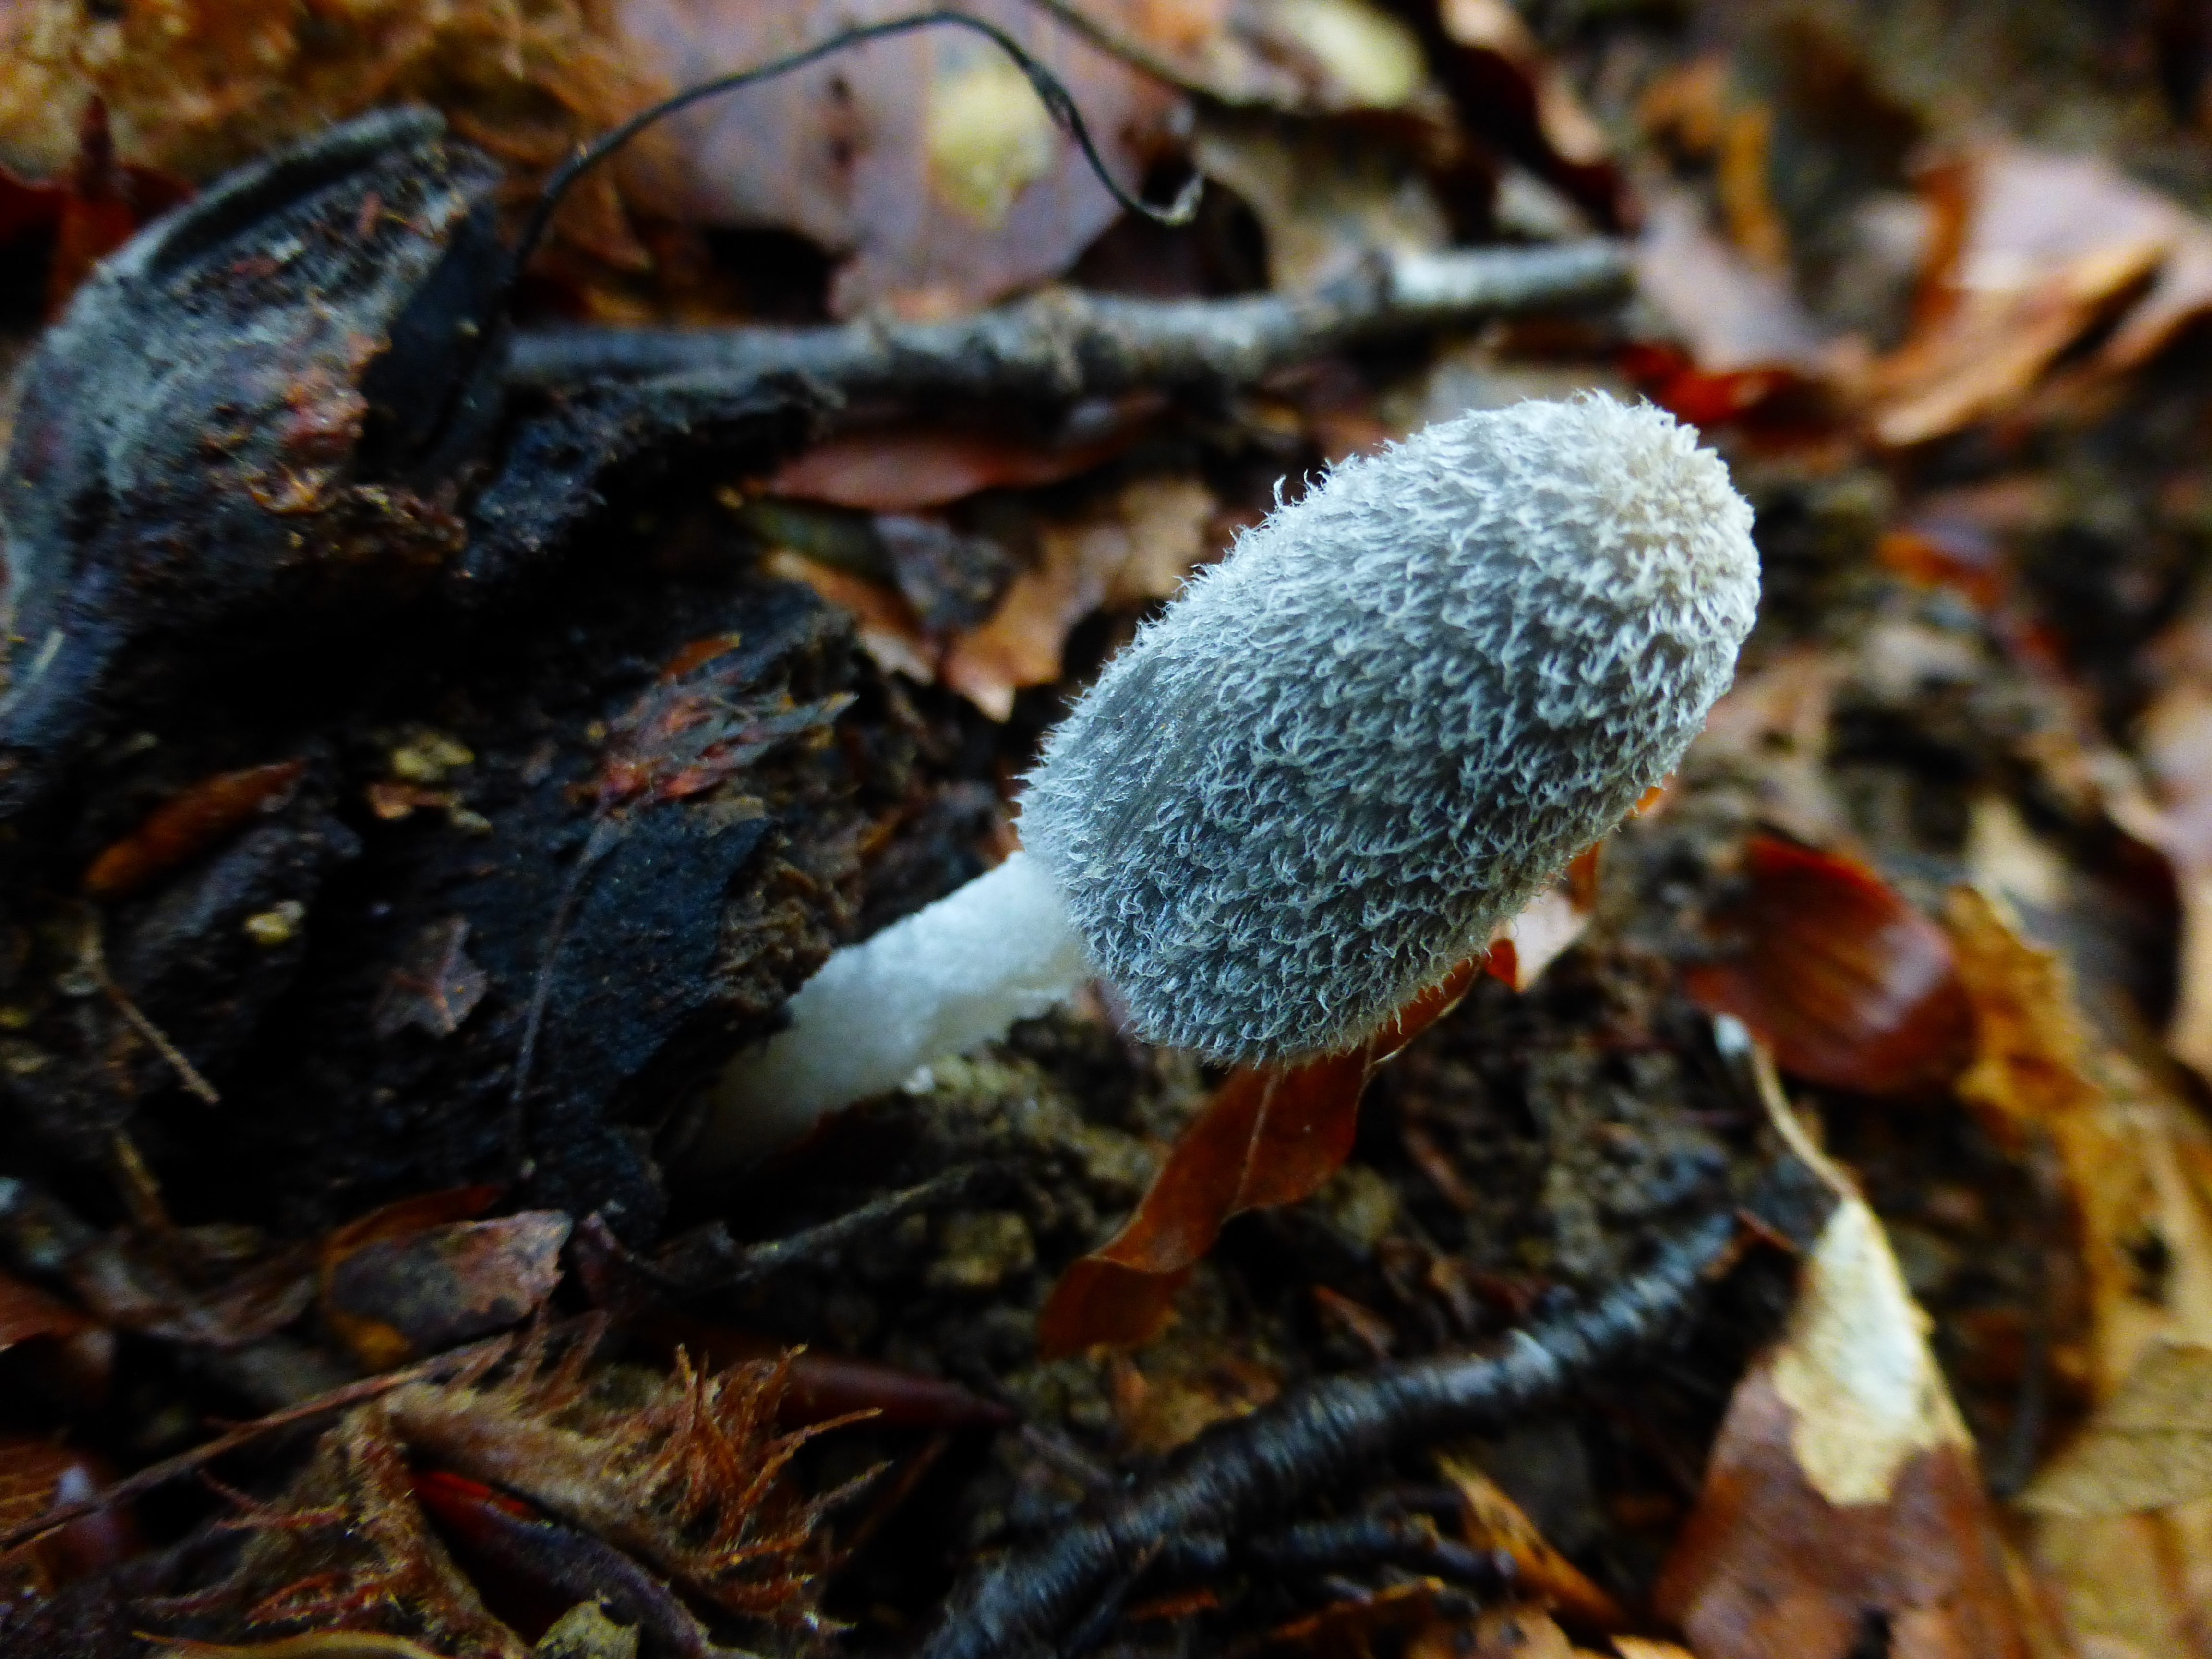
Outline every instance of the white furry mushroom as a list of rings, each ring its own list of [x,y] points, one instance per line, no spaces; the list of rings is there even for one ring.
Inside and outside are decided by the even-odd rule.
[[[1021,805],[1025,854],[831,961],[793,1000],[790,1029],[735,1061],[719,1084],[699,1161],[715,1166],[801,1131],[827,1110],[896,1085],[928,1060],[991,1038],[1101,974],[1118,991],[1139,1035],[1227,1060],[1287,1060],[1350,1046],[1482,946],[1492,930],[1672,769],[1730,678],[1759,595],[1750,513],[1718,458],[1663,410],[1595,395],[1468,415],[1337,467],[1310,492],[1249,532],[1120,653],[1048,741]]]

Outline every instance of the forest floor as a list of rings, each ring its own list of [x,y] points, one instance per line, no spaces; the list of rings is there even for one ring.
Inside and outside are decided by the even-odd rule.
[[[406,346],[471,222],[514,227],[556,161],[659,94],[901,8],[580,0],[93,5],[0,3],[0,358],[11,368],[0,737],[0,1657],[646,1659],[721,1651],[1896,1659],[2212,1659],[2212,23],[2181,4],[1915,0],[1095,0],[976,4],[1063,76],[1116,177],[1206,193],[1179,229],[1123,214],[990,42],[940,29],[864,46],[683,114],[581,181],[514,291],[489,289],[453,351]],[[1232,1111],[1247,1081],[1127,1034],[1103,987],[731,1174],[696,1167],[702,1085],[823,959],[1004,860],[1042,733],[1184,578],[1334,461],[1468,410],[1590,389],[1653,399],[1701,428],[1755,508],[1764,599],[1735,680],[1674,777],[1515,922],[1463,998],[1367,1079],[1348,1155],[1285,1202],[1230,1214],[1250,1137],[1191,1186],[1148,1191],[1178,1138]],[[414,100],[452,124],[306,183],[287,174],[129,289],[97,264],[172,203],[363,109]],[[1201,1240],[1134,1328],[1049,1299],[1145,1201]],[[136,443],[131,489],[68,494]],[[88,637],[82,699],[40,689]],[[1459,272],[1453,296],[1407,300],[1412,269]]]

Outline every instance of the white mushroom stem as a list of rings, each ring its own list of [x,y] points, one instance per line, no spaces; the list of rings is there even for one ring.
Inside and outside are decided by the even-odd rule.
[[[789,1003],[790,1025],[763,1045],[738,1056],[714,1085],[704,1128],[690,1160],[699,1173],[710,1173],[798,1138],[832,1110],[901,1085],[924,1065],[1002,1036],[1018,1020],[1036,1016],[1071,998],[1092,977],[1084,945],[1057,891],[1034,860],[1018,851],[995,869],[860,944],[838,950]]]

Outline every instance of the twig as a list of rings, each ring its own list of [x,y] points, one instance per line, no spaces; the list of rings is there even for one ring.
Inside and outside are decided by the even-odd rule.
[[[970,1195],[991,1172],[981,1166],[968,1165],[948,1170],[921,1184],[878,1198],[826,1222],[776,1239],[753,1244],[738,1244],[719,1220],[681,1236],[650,1260],[632,1258],[631,1265],[661,1291],[674,1295],[687,1296],[746,1285],[793,1266],[817,1261],[915,1213],[956,1203]]]
[[[512,1346],[512,1335],[502,1335],[446,1352],[407,1368],[349,1383],[284,1410],[235,1426],[211,1440],[147,1467],[85,1498],[67,1503],[0,1532],[0,1558],[25,1544],[83,1516],[137,1497],[199,1468],[256,1438],[328,1413],[347,1409],[405,1385],[474,1364],[487,1364]]]
[[[121,1015],[175,1072],[185,1088],[208,1106],[220,1106],[221,1095],[175,1044],[142,1010],[112,978],[105,958],[101,916],[96,908],[87,906],[80,958],[99,987]]]
[[[921,1659],[991,1659],[1048,1648],[1117,1581],[1146,1561],[1158,1540],[1206,1533],[1234,1536],[1284,1515],[1309,1496],[1343,1482],[1402,1448],[1496,1425],[1550,1399],[1676,1329],[1704,1275],[1735,1237],[1732,1218],[1713,1218],[1666,1247],[1650,1268],[1622,1282],[1589,1309],[1516,1333],[1496,1355],[1434,1359],[1320,1380],[1202,1438],[1159,1480],[972,1572],[954,1591],[943,1620],[921,1650]]]
[[[952,396],[1060,402],[1155,385],[1255,381],[1273,370],[1357,340],[1459,326],[1498,313],[1602,303],[1627,292],[1631,266],[1620,243],[1595,240],[1543,246],[1486,248],[1372,258],[1350,274],[1312,292],[1162,302],[1060,289],[954,321],[902,324],[860,323],[808,328],[568,329],[519,334],[507,374],[514,386],[555,389],[605,379],[650,379],[659,396],[678,402],[719,402],[739,386],[792,374],[845,398]]]

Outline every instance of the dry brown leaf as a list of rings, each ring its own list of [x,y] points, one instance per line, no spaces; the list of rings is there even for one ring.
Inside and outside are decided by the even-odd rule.
[[[283,805],[304,771],[304,762],[292,760],[225,773],[200,780],[167,799],[126,836],[106,848],[87,869],[82,884],[87,896],[101,901],[124,898],[167,871],[208,852],[242,830],[257,814]]]
[[[1705,1488],[1654,1590],[1657,1610],[1684,1629],[1701,1659],[1845,1659],[1874,1628],[1885,1632],[1894,1659],[2001,1659],[2027,1654],[1995,1522],[1974,1465],[1972,1446],[1926,1343],[1927,1317],[1911,1299],[1878,1221],[1861,1199],[1844,1198],[1808,1256],[1805,1281],[1783,1338],[1739,1383],[1708,1467]]]
[[[2173,1054],[2204,1078],[2212,1079],[2212,678],[2211,665],[2186,659],[2202,652],[2183,653],[2167,640],[2166,655],[2185,659],[2143,714],[2136,737],[2160,811],[2150,830],[2172,867],[2180,899],[2181,932],[2176,1004],[2166,1038]],[[2183,629],[2185,645],[2199,629]]]
[[[907,316],[939,316],[970,309],[1061,271],[1121,213],[1071,140],[1054,125],[1021,71],[994,46],[965,30],[938,28],[867,45],[672,118],[670,143],[623,167],[623,190],[654,212],[690,224],[773,226],[799,233],[841,259],[830,301],[840,316],[886,307]],[[802,48],[849,24],[911,13],[904,0],[772,6],[746,0],[617,0],[621,34],[643,73],[672,86],[688,85]],[[1165,143],[1181,96],[1018,0],[978,0],[971,10],[1004,28],[1066,81],[1115,175],[1133,186]]]
[[[2002,1133],[2047,1136],[2061,1163],[2076,1222],[2092,1319],[2091,1366],[2094,1389],[2105,1402],[2087,1427],[2081,1455],[2109,1466],[2127,1462],[2107,1427],[2128,1396],[2130,1377],[2163,1346],[2192,1350],[2212,1346],[2212,1140],[2195,1117],[2121,1056],[2094,1044],[2062,963],[2024,941],[1990,897],[1964,888],[1954,894],[1949,915],[1966,991],[1976,1009],[1978,1060],[1959,1089]],[[2212,1500],[2200,1498],[2139,1513],[2091,1513],[2077,1505],[2033,1516],[2033,1559],[2053,1582],[2076,1636],[2145,1655],[2206,1655],[2201,1633],[2212,1618]]]
[[[1873,1094],[1922,1092],[1955,1076],[1966,1060],[1972,1021],[1946,934],[1863,865],[1761,834],[1746,847],[1748,894],[1723,922],[1737,943],[1733,955],[1686,969],[1684,984],[1704,1008],[1737,1016],[1767,1041],[1784,1070],[1814,1081]]]
[[[1241,1417],[1276,1397],[1281,1389],[1279,1374],[1251,1357],[1223,1347],[1217,1335],[1195,1335],[1181,1342],[1172,1334],[1147,1351],[1141,1364],[1126,1353],[1115,1355],[1110,1376],[1112,1404],[1121,1437],[1132,1449],[1159,1456],[1188,1443],[1212,1425]]]
[[[1963,188],[1967,209],[1954,262],[1933,275],[1914,335],[1875,368],[1871,428],[1885,444],[1911,445],[1941,436],[2016,406],[2063,349],[2117,310],[2134,307],[2100,354],[2106,366],[2122,368],[2142,361],[2212,298],[2212,229],[2100,160],[2005,144],[1989,146],[1928,179],[1930,194]]]
[[[1706,225],[1703,210],[1689,191],[1675,189],[1652,194],[1635,253],[1639,289],[1674,325],[1698,369],[1709,374],[1774,370],[1816,378],[1832,374],[1843,362],[1835,337],[1823,331],[1796,297],[1786,274],[1756,264]]]
[[[559,1254],[571,1231],[570,1218],[560,1211],[532,1211],[487,1221],[446,1223],[400,1237],[379,1237],[326,1258],[321,1273],[320,1299],[324,1317],[365,1366],[383,1370],[506,1328],[528,1317],[552,1291],[561,1275]]]
[[[1042,527],[1036,565],[1017,577],[991,618],[952,642],[941,670],[942,680],[995,719],[1006,719],[1018,689],[1051,683],[1061,675],[1061,649],[1073,627],[1103,605],[1129,605],[1171,596],[1196,566],[1216,550],[1208,544],[1217,502],[1203,484],[1192,478],[1170,477],[1133,481],[1092,517]]]
[[[858,642],[879,667],[927,684],[936,679],[939,647],[923,629],[908,600],[889,586],[833,568],[788,549],[775,549],[763,559],[763,569],[771,576],[802,583],[853,617]]]
[[[1482,965],[1473,957],[1408,1002],[1392,1019],[1354,1048],[1292,1065],[1240,1066],[1230,1073],[1181,1132],[1134,1212],[1108,1243],[1070,1264],[1054,1286],[1037,1319],[1039,1351],[1049,1359],[1097,1344],[1128,1346],[1150,1340],[1169,1319],[1174,1299],[1230,1218],[1246,1211],[1296,1202],[1312,1196],[1349,1156],[1362,1092],[1375,1067],[1457,1004]]]
[[[1267,265],[1272,285],[1282,290],[1307,291],[1347,274],[1378,252],[1406,253],[1438,250],[1449,241],[1449,226],[1435,195],[1422,175],[1366,131],[1346,126],[1292,122],[1262,113],[1221,112],[1202,116],[1193,142],[1193,160],[1205,175],[1229,185],[1252,209],[1266,234]]]
[[[1406,1659],[1576,1659],[1579,1653],[1553,1620],[1540,1608],[1533,1606],[1493,1609],[1462,1621],[1437,1621],[1426,1626],[1406,1647]]]
[[[94,1328],[94,1322],[80,1311],[40,1289],[6,1273],[0,1273],[0,1352],[21,1341],[42,1338],[69,1338]]]
[[[1688,1650],[1669,1642],[1630,1636],[1615,1636],[1611,1638],[1612,1644],[1620,1659],[1697,1659]]]
[[[95,95],[106,102],[121,158],[200,179],[368,108],[418,98],[446,110],[477,141],[533,173],[558,162],[578,140],[611,126],[662,89],[634,70],[614,26],[611,0],[454,0],[432,7],[410,0],[352,0],[344,7],[304,7],[288,0],[137,0],[127,6],[94,9],[67,0],[27,0],[0,13],[0,161],[30,177],[54,177],[69,166],[80,115]],[[562,226],[617,245],[608,251],[633,262],[643,255],[623,225],[609,183],[585,187]]]
[[[1564,1614],[1578,1626],[1609,1632],[1632,1622],[1618,1602],[1553,1547],[1519,1506],[1471,1462],[1447,1455],[1438,1458],[1439,1470],[1460,1495],[1463,1507],[1462,1527],[1467,1540],[1476,1548],[1502,1549],[1513,1559],[1520,1587],[1549,1609]]]
[[[769,495],[881,513],[902,513],[942,506],[991,488],[1026,488],[1053,483],[1090,471],[1130,445],[1158,409],[1159,399],[1152,394],[1137,394],[1114,404],[1088,408],[1072,433],[1018,433],[933,421],[885,427],[859,427],[836,434],[784,463],[766,483]]]
[[[2008,1139],[2046,1135],[2059,1156],[2081,1235],[2081,1255],[2090,1304],[2094,1385],[2100,1397],[2113,1395],[2154,1340],[2212,1345],[2212,1213],[2206,1209],[2200,1172],[2212,1158],[2212,1142],[2197,1121],[2121,1056],[2097,1046],[2075,1000],[2069,974],[2057,957],[2024,940],[1990,898],[1970,888],[1954,890],[1948,915],[1960,974],[1976,1021],[1976,1061],[1958,1085],[1959,1093]],[[2154,1277],[2142,1270],[2147,1251],[2165,1265]]]
[[[2023,1506],[2041,1514],[2086,1516],[2118,1515],[2159,1510],[2212,1496],[2212,1347],[2160,1342],[2152,1343],[2084,1432],[2043,1471],[2021,1500]]]

